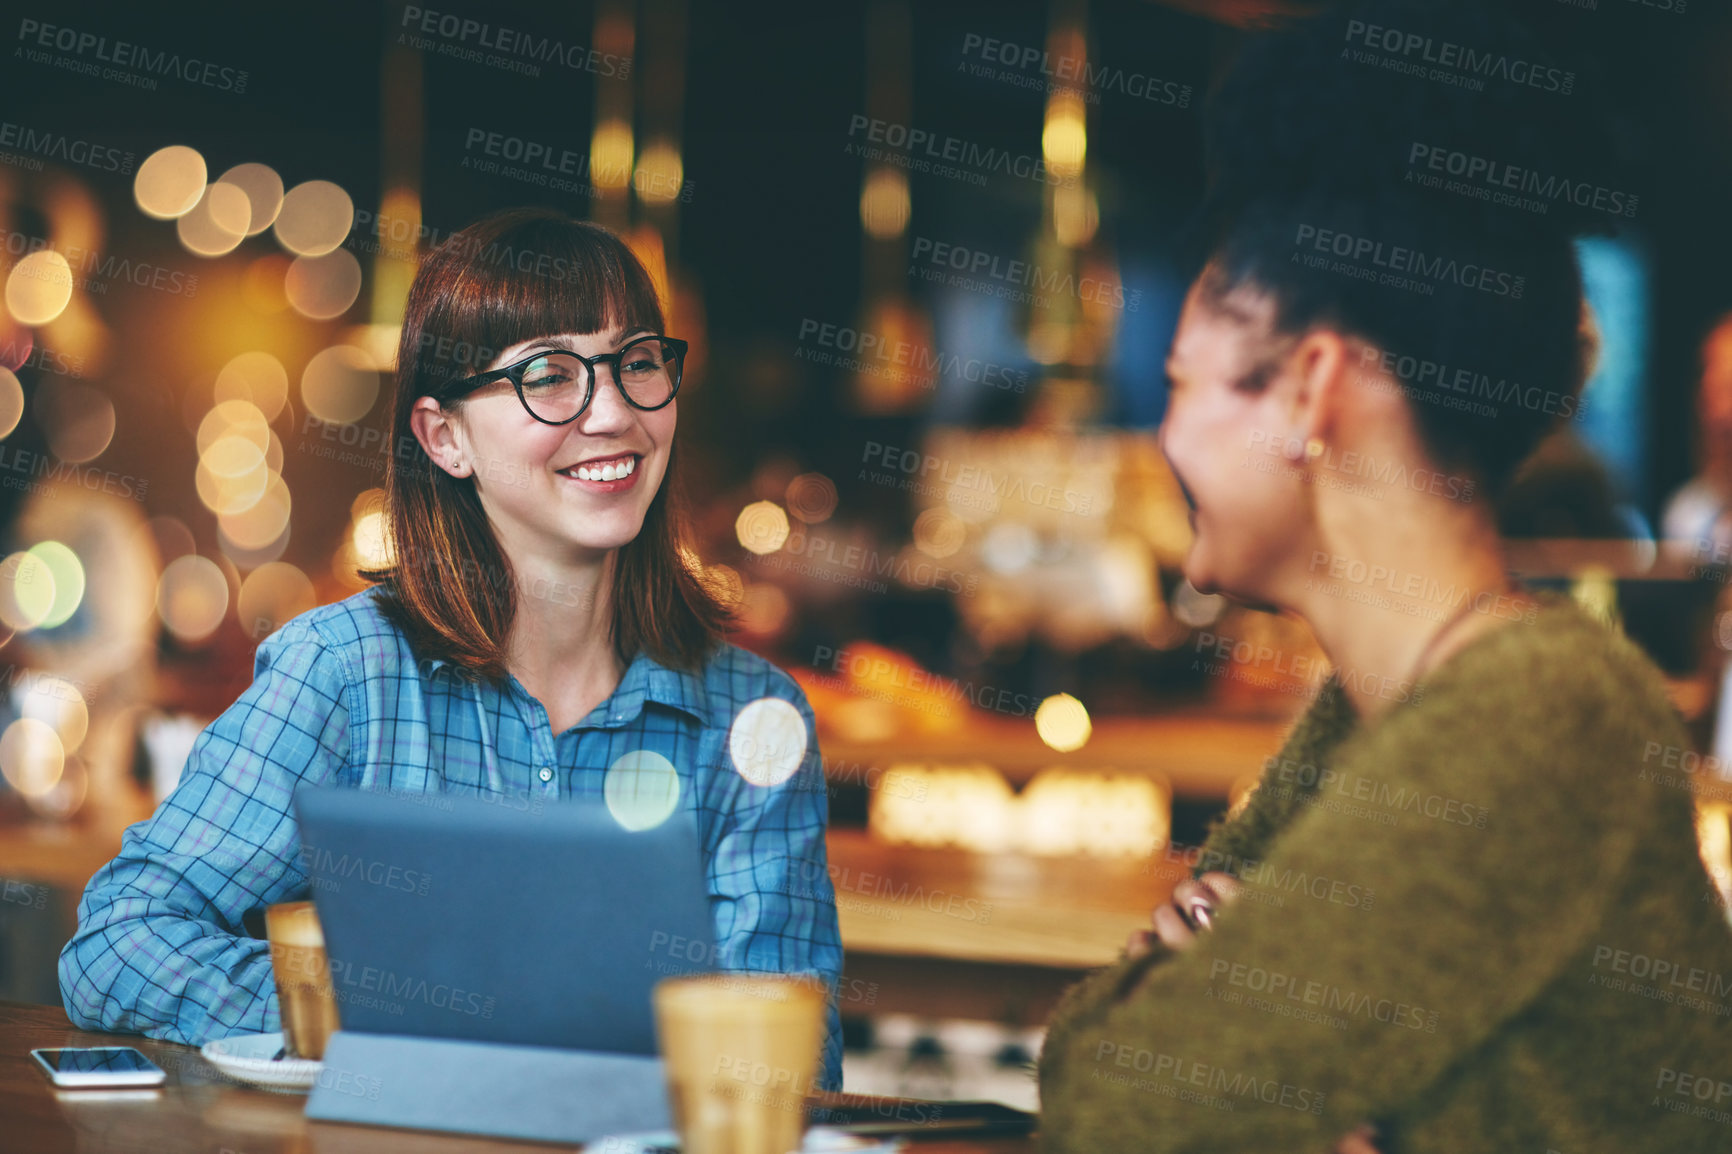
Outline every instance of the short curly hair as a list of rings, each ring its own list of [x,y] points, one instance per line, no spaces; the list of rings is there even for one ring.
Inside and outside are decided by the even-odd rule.
[[[1495,497],[1546,434],[1576,407],[1593,354],[1574,239],[1614,231],[1615,212],[1633,213],[1636,201],[1625,193],[1612,119],[1587,85],[1505,11],[1482,0],[1347,0],[1247,39],[1210,96],[1203,122],[1209,181],[1193,255],[1202,266],[1199,294],[1217,303],[1237,288],[1252,288],[1272,297],[1278,336],[1329,326],[1374,346],[1384,366],[1396,365],[1426,449],[1440,465],[1470,472]],[[1480,399],[1469,405],[1456,394],[1477,392]]]

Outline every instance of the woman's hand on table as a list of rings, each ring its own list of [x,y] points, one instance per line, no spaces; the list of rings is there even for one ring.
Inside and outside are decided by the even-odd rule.
[[[1176,886],[1170,901],[1154,909],[1151,919],[1154,929],[1134,931],[1126,944],[1126,957],[1135,958],[1148,953],[1155,939],[1174,950],[1184,950],[1194,943],[1196,932],[1192,927],[1208,928],[1213,914],[1235,899],[1243,888],[1243,883],[1225,872],[1211,871],[1196,879],[1186,879]]]

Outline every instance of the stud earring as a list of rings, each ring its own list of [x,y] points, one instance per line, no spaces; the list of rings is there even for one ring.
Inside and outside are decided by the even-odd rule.
[[[1311,438],[1306,441],[1304,450],[1307,461],[1314,460],[1325,452],[1326,446],[1319,438]]]

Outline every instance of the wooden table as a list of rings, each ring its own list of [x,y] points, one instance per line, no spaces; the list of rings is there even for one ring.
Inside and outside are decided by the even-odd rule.
[[[60,1008],[0,1001],[0,1149],[38,1154],[365,1154],[405,1151],[451,1154],[570,1149],[575,1147],[312,1121],[303,1116],[306,1094],[263,1091],[229,1082],[191,1047],[139,1037],[74,1030]],[[138,1048],[169,1073],[166,1086],[154,1091],[56,1090],[30,1056],[32,1047],[130,1045]],[[918,1141],[917,1154],[1032,1154],[1034,1139]]]

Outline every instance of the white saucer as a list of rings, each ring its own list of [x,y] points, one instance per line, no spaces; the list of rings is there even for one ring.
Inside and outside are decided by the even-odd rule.
[[[322,1061],[309,1059],[291,1058],[272,1059],[284,1045],[283,1034],[278,1032],[231,1036],[206,1043],[199,1052],[224,1075],[249,1084],[279,1090],[311,1090],[322,1068]]]

